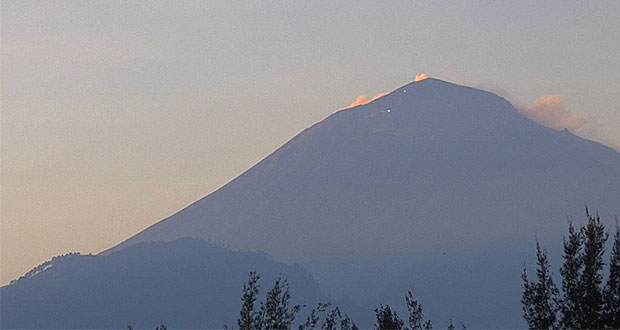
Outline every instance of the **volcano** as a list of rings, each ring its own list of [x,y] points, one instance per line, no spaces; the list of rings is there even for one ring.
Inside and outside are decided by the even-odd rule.
[[[218,190],[103,253],[109,253],[140,242],[173,240],[185,236],[197,237],[245,251],[263,250],[281,260],[300,263],[312,271],[328,294],[373,304],[378,301],[399,303],[405,290],[414,288],[427,304],[430,313],[441,318],[460,317],[476,327],[523,326],[520,314],[520,274],[524,261],[531,260],[535,236],[551,248],[559,246],[566,227],[566,216],[581,216],[585,203],[599,210],[602,217],[609,220],[620,214],[620,154],[610,148],[577,136],[567,130],[554,130],[525,118],[507,100],[488,92],[431,78],[407,84],[367,104],[338,111],[303,131],[257,164]]]
[[[444,249],[460,249],[466,246],[531,240],[536,233],[540,239],[564,231],[566,214],[580,214],[585,202],[609,214],[620,214],[620,155],[612,149],[576,136],[566,130],[556,131],[526,119],[507,100],[490,93],[431,78],[406,85],[368,104],[339,111],[305,130],[260,162],[218,190],[112,248],[106,254],[143,241],[167,241],[186,236],[201,238],[243,250],[262,250],[281,258],[294,260],[326,256],[379,256]]]
[[[338,111],[303,131],[257,164],[218,190],[112,248],[104,254],[144,241],[167,241],[186,236],[197,237],[245,251],[262,250],[281,260],[300,263],[310,269],[327,292],[339,297],[349,297],[370,303],[400,299],[405,289],[415,288],[440,318],[461,316],[477,327],[521,326],[519,275],[525,261],[531,259],[534,237],[557,247],[566,228],[566,216],[581,216],[585,204],[598,209],[605,220],[620,214],[620,154],[610,148],[577,136],[566,130],[554,130],[523,117],[507,100],[488,92],[431,78],[407,84],[367,104]],[[489,311],[488,315],[479,315],[480,310]]]
[[[115,260],[127,250],[144,249],[152,242],[171,242],[187,236],[227,246],[236,251],[264,251],[280,261],[298,263],[309,271],[328,298],[351,303],[361,310],[356,321],[362,327],[371,328],[374,316],[373,309],[380,303],[389,303],[404,316],[404,294],[411,289],[423,304],[425,313],[438,327],[445,327],[449,318],[475,328],[522,328],[520,276],[524,262],[533,260],[535,237],[549,250],[557,281],[561,241],[566,229],[566,216],[583,214],[584,203],[598,210],[605,221],[620,215],[620,154],[612,149],[577,136],[566,130],[554,130],[525,118],[507,100],[488,92],[429,78],[408,84],[368,103],[338,111],[303,131],[250,169],[216,191],[104,252],[99,257]],[[46,296],[28,291],[31,283],[39,283],[36,276],[21,283],[28,297]],[[238,289],[220,295],[238,303]],[[168,310],[165,300],[152,309]],[[35,306],[31,299],[18,306]],[[190,279],[179,279],[186,286],[191,287]],[[86,273],[75,278],[93,278],[85,269]],[[182,324],[198,328],[204,323]],[[141,265],[123,264],[132,269]],[[48,290],[42,283],[37,290]],[[80,286],[72,281],[67,287]]]

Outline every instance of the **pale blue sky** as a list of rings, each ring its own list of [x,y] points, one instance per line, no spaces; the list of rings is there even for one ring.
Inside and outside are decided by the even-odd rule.
[[[620,144],[620,1],[573,2],[569,1],[414,2],[396,1],[385,3],[364,1],[286,2],[163,2],[115,1],[51,2],[3,1],[1,19],[1,157],[2,161],[0,283],[5,283],[55,254],[71,251],[97,252],[124,239],[229,181],[306,127],[352,102],[358,95],[385,92],[411,81],[416,72],[497,92],[517,105],[528,106],[542,95],[562,95],[567,109],[587,121],[576,133],[608,144]]]

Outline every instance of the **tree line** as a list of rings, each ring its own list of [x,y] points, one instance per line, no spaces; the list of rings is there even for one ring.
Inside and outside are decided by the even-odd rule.
[[[310,310],[306,319],[295,326],[296,315],[306,306],[291,303],[291,297],[287,280],[280,278],[276,279],[274,285],[267,293],[263,301],[258,303],[260,275],[255,272],[250,272],[247,282],[243,284],[242,302],[237,323],[238,330],[335,330],[360,330],[352,319],[341,311],[339,307],[334,307],[329,303],[320,303]],[[389,305],[381,305],[374,310],[376,319],[375,330],[433,330],[433,322],[424,319],[422,305],[414,297],[410,290],[405,297],[405,301],[408,312],[407,324]],[[457,330],[451,319],[448,330]],[[166,325],[162,324],[154,330],[167,330]],[[461,324],[461,330],[466,330],[465,324]],[[127,326],[125,330],[133,330],[132,326]],[[222,328],[226,330],[232,330],[226,325]]]
[[[536,275],[534,280],[530,281],[525,265],[522,273],[523,287],[521,300],[523,315],[529,329],[541,330],[558,329],[620,329],[620,226],[617,219],[610,252],[608,270],[606,281],[604,276],[606,245],[609,239],[609,235],[597,212],[592,213],[585,207],[586,225],[575,227],[570,220],[568,226],[568,235],[563,238],[563,263],[560,269],[561,283],[560,291],[553,280],[550,263],[546,252],[536,240]],[[338,308],[328,303],[320,303],[310,310],[306,319],[295,325],[296,316],[305,306],[292,304],[287,280],[280,278],[276,279],[274,285],[266,294],[264,301],[258,302],[260,275],[255,272],[249,272],[248,280],[243,286],[240,311],[236,326],[240,330],[359,330],[355,322]],[[381,305],[374,310],[376,320],[374,330],[433,330],[432,320],[425,320],[421,305],[409,291],[404,298],[409,316],[404,320],[388,305]],[[451,319],[447,330],[457,330]],[[166,326],[162,324],[155,330],[167,330]],[[465,330],[466,326],[461,324],[460,329]],[[133,330],[130,325],[126,330]]]
[[[617,218],[609,260],[607,279],[604,284],[605,252],[609,235],[597,212],[591,213],[587,207],[585,211],[587,223],[577,228],[569,221],[568,232],[563,241],[563,263],[560,269],[561,283],[561,292],[554,282],[547,253],[537,240],[536,245],[536,279],[529,281],[525,266],[522,275],[523,284],[522,301],[523,316],[530,329],[620,329],[620,229]]]
[[[257,303],[259,292],[259,283],[260,277],[256,272],[251,272],[247,282],[243,285],[242,305],[237,323],[238,330],[288,330],[295,329],[294,323],[296,314],[300,312],[303,306],[290,304],[290,298],[289,287],[287,281],[280,278],[276,280],[274,286],[267,293],[263,302]],[[422,305],[414,298],[412,293],[408,292],[405,298],[408,314],[407,323],[388,305],[381,305],[374,310],[376,318],[375,329],[380,330],[432,330],[433,326],[430,320],[424,320]],[[319,303],[316,307],[310,310],[309,315],[296,328],[300,330],[360,330],[354,321],[347,315],[342,312],[339,307],[333,307],[328,303]],[[457,330],[451,320],[448,330]]]

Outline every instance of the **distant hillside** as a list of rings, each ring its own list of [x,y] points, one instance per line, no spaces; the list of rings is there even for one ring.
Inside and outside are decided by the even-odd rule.
[[[312,304],[326,300],[314,279],[300,267],[280,263],[263,253],[236,252],[195,239],[184,238],[166,243],[141,243],[108,256],[78,255],[74,254],[56,258],[28,276],[0,289],[1,304],[0,327],[5,328],[54,328],[58,329],[99,328],[120,329],[130,324],[137,328],[152,328],[162,322],[176,328],[220,328],[225,324],[235,326],[241,304],[242,284],[246,282],[249,271],[256,270],[261,276],[261,292],[265,294],[279,274],[290,282],[293,302]]]

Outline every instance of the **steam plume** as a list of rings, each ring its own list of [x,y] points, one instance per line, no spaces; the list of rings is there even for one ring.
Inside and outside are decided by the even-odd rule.
[[[560,130],[565,128],[572,131],[582,127],[585,122],[583,118],[576,116],[566,109],[564,99],[558,95],[546,95],[548,96],[543,96],[536,100],[533,105],[524,107],[516,107],[526,117],[553,129]]]

